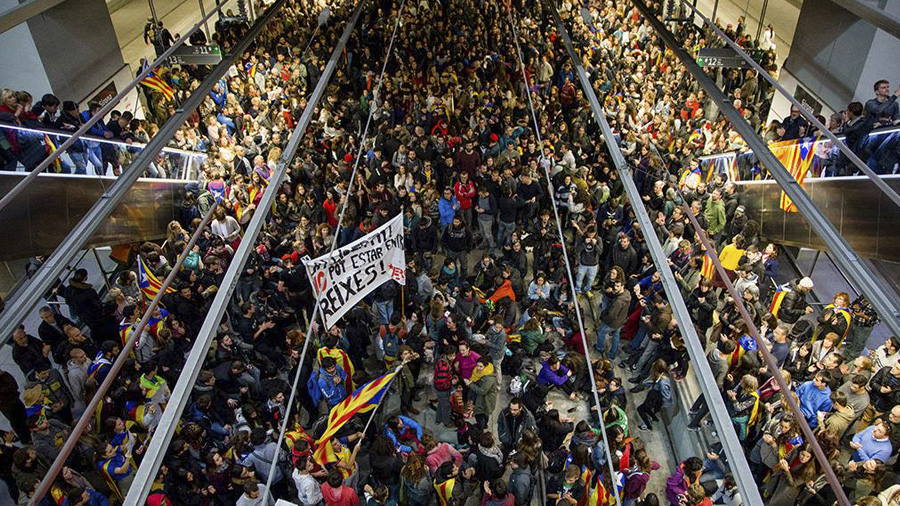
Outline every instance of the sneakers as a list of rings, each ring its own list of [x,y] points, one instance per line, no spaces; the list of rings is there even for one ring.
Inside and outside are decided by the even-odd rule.
[[[584,292],[588,299],[593,299],[594,296],[592,291],[588,290],[589,291]]]
[[[689,424],[687,427],[687,431],[688,430],[695,433],[700,432],[700,427],[698,426],[694,426]]]
[[[642,424],[637,428],[641,431],[645,432],[649,432],[650,430],[650,429],[646,424]]]

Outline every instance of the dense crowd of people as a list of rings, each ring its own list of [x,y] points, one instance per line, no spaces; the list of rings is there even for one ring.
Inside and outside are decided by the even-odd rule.
[[[741,504],[737,486],[714,448],[668,469],[652,459],[642,435],[662,427],[676,405],[677,384],[689,374],[690,363],[679,326],[691,323],[705,339],[708,359],[767,505],[832,505],[835,497],[797,424],[808,423],[853,502],[892,505],[900,495],[886,476],[900,446],[900,341],[896,338],[863,353],[878,316],[866,299],[839,292],[823,310],[814,310],[811,279],[786,280],[779,268],[778,248],[762,241],[758,223],[748,219],[734,184],[722,175],[690,188],[678,176],[708,149],[690,134],[707,120],[719,145],[732,137],[700,91],[637,12],[621,3],[592,3],[593,27],[582,26],[577,7],[565,4],[560,10],[634,169],[633,176],[653,221],[653,231],[637,224],[549,12],[539,1],[513,6],[530,88],[525,88],[505,4],[458,0],[404,5],[386,0],[365,7],[358,26],[282,182],[258,239],[201,370],[147,502],[154,505],[272,505],[277,497],[304,506],[485,505],[522,506],[543,500],[564,506],[614,504],[614,490],[628,506]],[[208,209],[222,200],[135,348],[42,504],[106,505],[124,498],[230,263],[294,127],[353,6],[337,5],[303,60],[300,56],[315,25],[317,8],[302,0],[288,4],[171,142],[183,149],[202,137],[208,159],[162,244],[144,243],[134,249],[151,275],[164,279]],[[26,385],[0,371],[0,410],[13,425],[0,444],[0,478],[18,501],[26,505],[141,317],[143,293],[134,265],[119,272],[104,296],[92,288],[87,271],[77,270],[58,293],[71,310],[71,320],[46,306],[35,336],[20,328],[12,335],[14,361],[26,375]],[[387,281],[332,328],[307,331],[314,295],[301,260],[348,244],[402,213],[407,263],[406,285]],[[366,431],[366,415],[356,417],[317,449],[331,410],[361,385],[392,369],[398,371],[384,406]],[[792,392],[780,392],[721,279],[705,271],[700,232],[710,237]],[[667,295],[647,251],[646,234],[657,234],[682,290]],[[708,408],[701,396],[690,409],[690,429],[703,430]],[[676,322],[668,301],[683,296],[693,321]],[[768,95],[747,89],[739,95],[758,112]],[[593,384],[601,401],[578,420],[568,415],[593,401]],[[173,69],[174,84],[192,89],[188,70]],[[783,399],[797,399],[806,420],[794,420]],[[303,362],[295,405],[288,406],[292,379]],[[542,142],[538,141],[525,93],[531,93]],[[386,53],[398,15],[403,20],[390,56]],[[669,473],[664,485],[650,485],[652,473]],[[681,204],[686,204],[704,229],[696,231]],[[285,418],[290,424],[282,448],[276,443]],[[584,333],[574,316],[577,303],[586,317]],[[554,202],[563,222],[561,235],[554,220]],[[370,136],[358,136],[371,113]],[[351,181],[359,147],[364,157]],[[383,88],[374,94],[386,60]]]

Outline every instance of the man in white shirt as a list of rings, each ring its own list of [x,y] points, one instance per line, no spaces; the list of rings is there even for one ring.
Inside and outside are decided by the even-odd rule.
[[[298,499],[300,506],[318,506],[324,503],[319,482],[310,474],[314,464],[303,458],[295,464],[295,468],[292,474],[293,481],[298,492]]]

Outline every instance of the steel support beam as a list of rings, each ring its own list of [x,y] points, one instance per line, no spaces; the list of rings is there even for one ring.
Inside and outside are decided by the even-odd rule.
[[[706,357],[704,342],[706,337],[698,336],[676,280],[657,236],[640,194],[634,182],[631,171],[607,121],[606,117],[577,54],[574,49],[568,32],[561,20],[555,5],[550,1],[557,26],[584,92],[590,103],[593,115],[602,132],[607,147],[641,227],[645,232],[644,237],[653,261],[656,266],[680,330],[702,391],[719,434],[722,445],[745,504],[749,506],[763,506],[758,487],[754,481],[743,449],[736,433],[720,391]]]
[[[0,33],[5,32],[50,9],[64,2],[66,0],[29,0],[0,13]]]
[[[900,39],[900,19],[884,10],[875,7],[859,0],[829,0],[833,3],[841,7],[855,15],[890,34],[896,38]]]
[[[202,102],[215,84],[223,77],[230,67],[250,45],[273,15],[283,4],[285,0],[279,0],[268,12],[266,16],[252,26],[243,39],[211,72],[195,91],[189,96],[176,112],[161,128],[157,134],[134,159],[126,170],[101,196],[42,266],[29,283],[14,300],[8,302],[0,317],[0,345],[8,341],[13,330],[57,280],[65,267],[84,246],[104,221],[123,200],[131,187],[179,129]],[[32,172],[26,179],[38,175]],[[73,141],[74,137],[66,141]]]
[[[258,206],[259,212],[255,213],[248,225],[243,238],[226,272],[220,287],[208,311],[194,344],[172,393],[126,498],[123,506],[140,506],[144,505],[173,436],[181,415],[187,404],[198,375],[201,370],[209,348],[227,308],[234,290],[246,263],[254,249],[257,236],[262,228],[277,194],[290,162],[294,156],[332,75],[366,2],[362,1],[358,4],[334,50],[320,78],[282,155]],[[281,0],[257,23],[266,23],[270,17],[285,1]]]
[[[836,264],[868,298],[884,322],[894,334],[900,335],[900,313],[859,256],[812,200],[797,181],[768,148],[766,143],[740,114],[716,84],[681,46],[674,36],[650,10],[642,0],[630,0],[650,23],[661,39],[717,105],[732,127],[741,136],[763,165],[768,170],[813,229],[821,238],[831,252]]]

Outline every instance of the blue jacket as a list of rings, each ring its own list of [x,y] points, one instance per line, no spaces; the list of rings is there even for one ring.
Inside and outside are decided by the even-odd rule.
[[[874,425],[858,433],[852,439],[853,442],[861,445],[861,448],[853,452],[851,459],[856,462],[861,462],[874,459],[884,462],[891,456],[893,449],[889,438],[882,441],[877,440],[873,435]]]
[[[101,119],[90,128],[88,132],[91,135],[98,137],[104,137],[104,133],[108,130],[106,126],[104,121]],[[82,119],[85,123],[91,119],[91,115],[89,111],[84,111],[81,113]]]
[[[330,374],[323,368],[319,370],[318,385],[320,390],[324,398],[329,406],[334,406],[343,401],[347,395],[345,383],[347,377],[342,368],[338,365],[335,370],[334,374]],[[333,381],[335,376],[339,377],[341,381],[337,384]]]
[[[409,453],[413,451],[411,447],[403,444],[399,441],[396,434],[386,425],[384,431],[385,435],[393,444],[397,451]],[[399,418],[402,422],[405,428],[415,431],[417,439],[421,441],[423,434],[422,428],[420,424],[414,420],[405,416],[399,415]]]
[[[818,424],[817,412],[830,412],[832,408],[832,403],[830,399],[831,389],[826,386],[825,390],[820,390],[814,385],[812,379],[800,385],[796,390],[800,405],[800,408],[811,428],[816,428]]]
[[[538,377],[538,381],[541,385],[550,386],[562,386],[568,379],[568,370],[561,362],[557,371],[553,371],[548,363],[549,362],[544,362]]]
[[[454,216],[459,205],[455,196],[452,196],[449,201],[442,197],[439,200],[438,204],[440,217],[441,226],[449,226],[452,222]]]
[[[109,506],[109,502],[107,498],[103,495],[94,490],[86,489],[86,492],[89,494],[90,498],[86,504],[86,506]],[[70,506],[71,504],[66,497],[61,504],[61,506]]]

